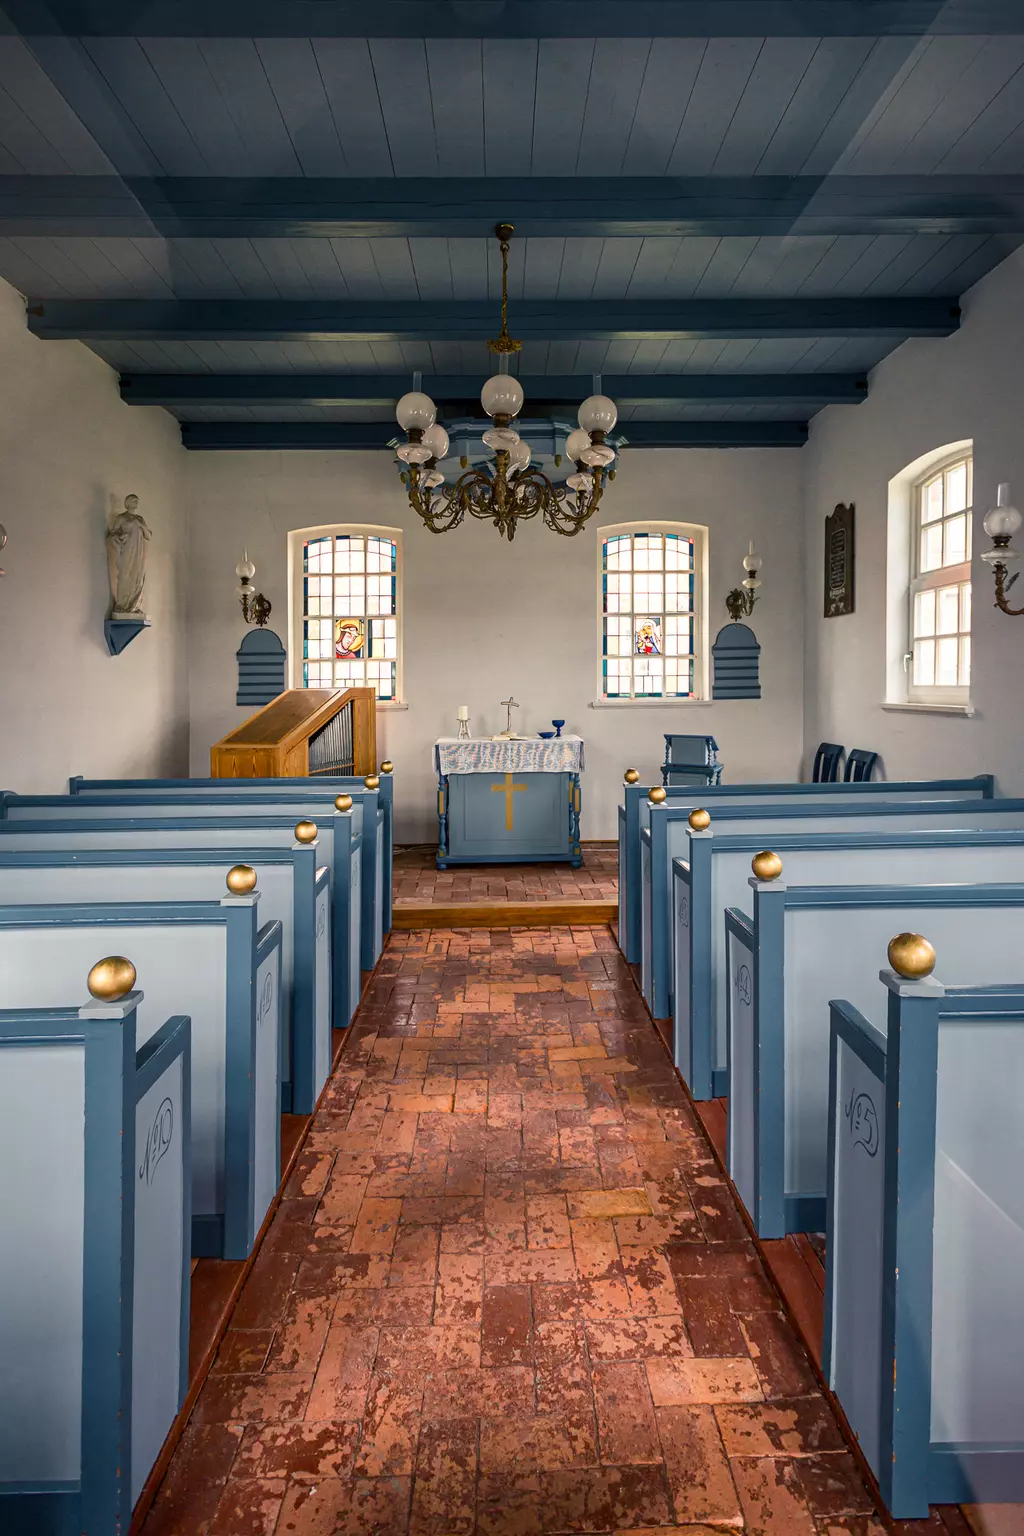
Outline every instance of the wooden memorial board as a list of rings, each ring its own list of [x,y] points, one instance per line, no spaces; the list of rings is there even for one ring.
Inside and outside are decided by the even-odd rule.
[[[837,504],[833,512],[826,518],[824,564],[824,614],[825,618],[853,614],[855,605],[854,574],[854,504]]]

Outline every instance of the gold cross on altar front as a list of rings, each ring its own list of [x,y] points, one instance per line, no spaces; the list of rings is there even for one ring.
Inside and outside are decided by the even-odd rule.
[[[505,773],[504,785],[491,785],[492,792],[505,794],[505,828],[508,832],[513,830],[513,799],[514,793],[523,792],[528,788],[525,784],[513,784],[513,774]]]

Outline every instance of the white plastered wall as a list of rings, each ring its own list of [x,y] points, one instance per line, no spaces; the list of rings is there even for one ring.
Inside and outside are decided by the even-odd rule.
[[[552,717],[562,717],[586,738],[583,838],[614,838],[623,769],[636,765],[648,779],[657,779],[667,731],[715,735],[730,779],[787,779],[796,775],[802,750],[802,629],[800,523],[800,450],[626,450],[595,522],[571,540],[531,523],[508,545],[490,524],[471,523],[444,535],[429,534],[409,508],[390,453],[189,453],[187,463],[191,522],[191,772],[207,774],[210,745],[245,717],[235,705],[235,652],[244,633],[235,592],[234,568],[245,546],[257,568],[255,584],[274,604],[270,625],[288,645],[287,549],[288,531],[333,522],[399,527],[404,531],[405,709],[379,711],[378,748],[396,763],[396,829],[401,840],[427,842],[436,839],[436,786],[430,748],[437,735],[454,733],[457,705],[468,704],[475,734],[493,733],[505,725],[498,701],[512,693],[522,705],[514,724],[527,732],[547,728]],[[723,597],[740,579],[748,541],[753,536],[765,556],[763,598],[750,622],[761,644],[762,701],[719,702],[707,706],[589,708],[598,691],[597,547],[600,527],[636,519],[675,519],[707,526],[710,556],[710,640],[728,620]]]
[[[0,559],[7,573],[0,581],[0,787],[27,792],[65,792],[69,775],[116,776],[185,774],[188,764],[188,716],[186,518],[182,469],[185,458],[177,423],[164,410],[130,408],[120,401],[116,373],[79,342],[37,340],[26,329],[24,302],[14,289],[0,281],[0,517],[10,540]],[[132,491],[140,496],[140,510],[152,530],[144,604],[153,625],[116,658],[107,654],[103,626],[110,600],[104,538],[108,514]]]
[[[830,407],[812,420],[809,444],[804,450],[806,595],[805,736],[807,760],[820,739],[880,750],[889,779],[993,771],[1004,793],[1024,793],[1024,619],[1012,619],[993,609],[991,573],[978,556],[989,543],[980,524],[1001,480],[1009,480],[1016,505],[1024,501],[1024,252],[1016,252],[963,297],[961,330],[948,338],[908,341],[871,373],[868,400],[854,408]],[[887,687],[886,602],[888,485],[915,461],[941,447],[966,439],[974,443],[973,679],[971,716],[884,710]],[[853,615],[826,620],[821,616],[824,521],[837,502],[856,504],[856,607]],[[1024,597],[1015,587],[1010,600],[1021,607]]]

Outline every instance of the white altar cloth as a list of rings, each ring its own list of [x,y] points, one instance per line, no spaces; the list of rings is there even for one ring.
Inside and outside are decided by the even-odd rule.
[[[443,775],[458,773],[572,772],[580,772],[584,766],[584,742],[580,736],[564,735],[549,740],[525,737],[500,739],[480,738],[476,739],[440,738],[434,744],[434,760],[437,771]]]

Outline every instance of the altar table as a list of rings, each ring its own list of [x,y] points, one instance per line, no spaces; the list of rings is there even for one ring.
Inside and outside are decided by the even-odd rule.
[[[565,735],[549,740],[528,737],[467,740],[443,737],[434,744],[434,762],[438,777],[439,844],[435,864],[442,870],[450,864],[559,861],[579,867],[582,862],[580,843],[581,782],[584,754],[582,737]]]

